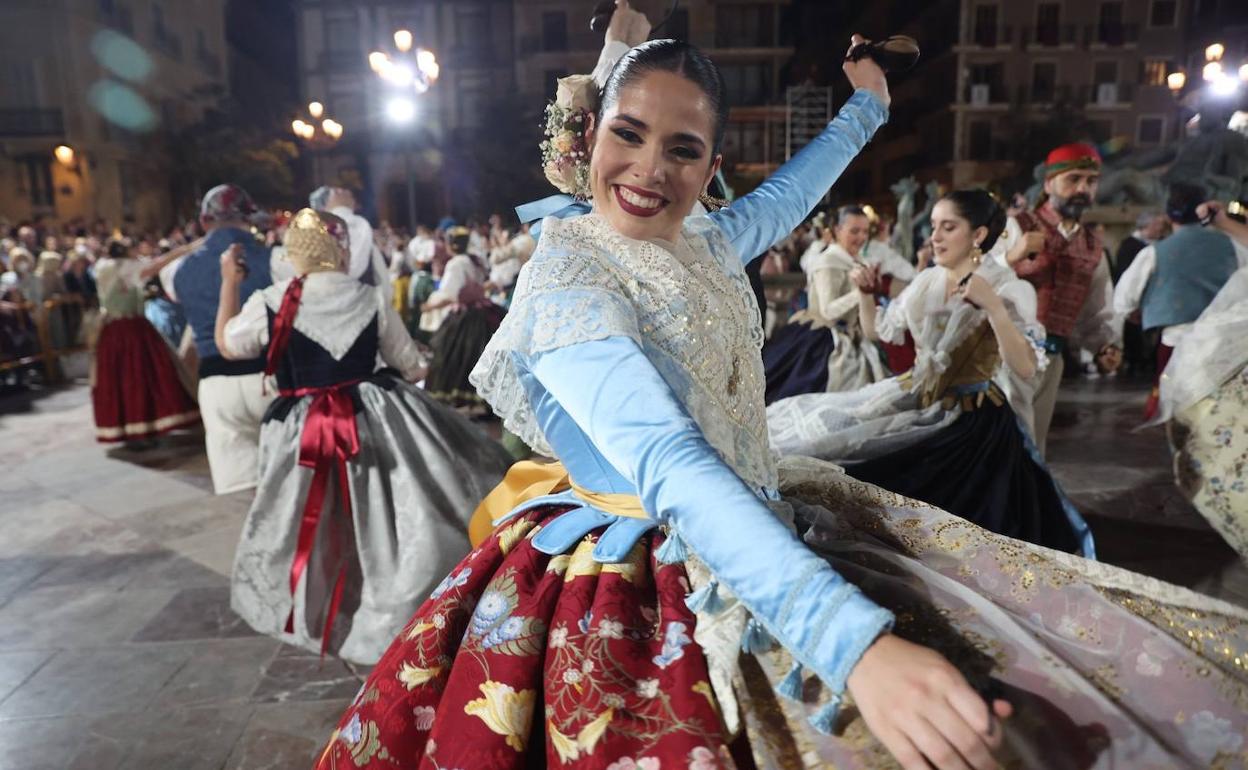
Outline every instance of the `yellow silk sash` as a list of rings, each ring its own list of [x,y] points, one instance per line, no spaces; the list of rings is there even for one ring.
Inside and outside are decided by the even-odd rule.
[[[524,502],[570,489],[585,503],[607,513],[624,517],[648,519],[638,496],[618,493],[596,493],[575,485],[561,462],[539,463],[531,461],[521,461],[512,465],[501,482],[482,501],[472,515],[468,527],[470,542],[474,548],[490,536],[494,528],[494,521],[506,515]]]

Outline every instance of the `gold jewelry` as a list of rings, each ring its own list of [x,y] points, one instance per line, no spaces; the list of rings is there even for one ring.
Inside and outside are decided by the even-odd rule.
[[[983,253],[978,244],[973,247],[971,254],[971,261],[977,268],[982,263]]]

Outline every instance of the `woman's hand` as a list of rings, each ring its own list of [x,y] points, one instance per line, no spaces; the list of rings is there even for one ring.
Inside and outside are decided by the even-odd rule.
[[[1006,256],[1007,261],[1011,266],[1038,253],[1044,248],[1045,242],[1044,235],[1037,231],[1024,232]]]
[[[886,633],[868,648],[848,678],[848,687],[867,726],[906,770],[988,770],[998,766],[991,754],[1001,746],[1003,734],[1000,722],[1012,713],[1011,704],[1002,700],[994,701],[991,709],[950,663],[934,651]]]
[[[247,275],[247,269],[244,260],[244,253],[242,244],[234,244],[221,254],[220,261],[221,279],[224,284],[240,284]]]
[[[628,0],[617,0],[616,7],[605,34],[605,42],[621,42],[632,48],[646,41],[649,37],[652,27],[645,14],[631,8]]]
[[[847,57],[843,64],[843,69],[854,88],[867,90],[871,92],[887,107],[891,102],[886,78],[883,69],[873,60],[867,56],[857,61],[850,61]],[[860,34],[854,34],[851,39],[850,51],[854,46],[867,41]]]
[[[957,288],[956,292],[965,301],[979,308],[989,311],[997,310],[1003,303],[990,284],[983,278],[976,274],[971,274],[968,280]]]
[[[851,281],[860,292],[867,294],[874,294],[879,282],[879,277],[878,268],[865,265],[858,265],[851,269],[849,276]]]

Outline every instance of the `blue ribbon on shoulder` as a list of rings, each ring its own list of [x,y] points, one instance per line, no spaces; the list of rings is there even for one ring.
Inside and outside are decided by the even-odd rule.
[[[517,217],[521,223],[532,223],[531,234],[534,238],[540,237],[541,221],[548,216],[552,216],[562,219],[590,213],[592,207],[588,202],[579,200],[568,194],[557,194],[542,199],[517,206],[515,210]]]

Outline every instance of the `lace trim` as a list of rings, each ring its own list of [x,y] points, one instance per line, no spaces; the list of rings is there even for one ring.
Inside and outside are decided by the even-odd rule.
[[[294,328],[327,351],[336,360],[340,360],[351,348],[364,330],[379,313],[379,303],[384,301],[376,290],[340,273],[315,273],[305,278],[304,297],[294,321]],[[265,305],[275,313],[279,311],[282,299],[290,280],[284,280],[262,290]]]
[[[551,453],[515,371],[513,354],[528,355],[613,336],[626,336],[637,341],[696,421],[709,442],[747,483],[761,487],[775,486],[774,460],[768,447],[763,396],[765,383],[760,354],[762,335],[758,311],[739,259],[715,224],[706,217],[687,221],[680,243],[670,248],[626,238],[613,231],[599,216],[593,214],[567,219],[547,218],[535,256],[521,272],[510,312],[469,378],[510,430],[541,453]]]

